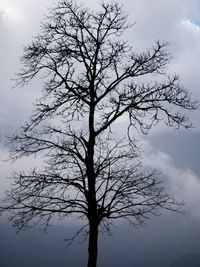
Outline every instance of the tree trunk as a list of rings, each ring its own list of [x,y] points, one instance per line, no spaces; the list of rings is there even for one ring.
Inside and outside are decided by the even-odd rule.
[[[88,263],[87,267],[95,267],[97,266],[97,262],[98,244],[98,225],[97,223],[93,221],[94,222],[90,222],[89,231],[89,236],[88,253]]]

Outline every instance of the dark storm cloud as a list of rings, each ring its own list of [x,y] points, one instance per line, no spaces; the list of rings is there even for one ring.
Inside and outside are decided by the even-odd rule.
[[[113,236],[109,236],[105,235],[101,236],[99,244],[99,267],[108,267],[112,266],[119,267],[147,267],[151,266],[156,267],[180,267],[179,263],[183,263],[182,267],[198,267],[200,254],[199,250],[200,242],[199,224],[195,223],[189,223],[180,217],[184,215],[173,216],[168,218],[160,217],[160,220],[154,218],[151,223],[145,227],[136,229],[129,225],[119,225],[114,231]],[[47,235],[37,230],[32,230],[18,234],[15,234],[14,230],[7,225],[1,223],[0,234],[1,232],[0,248],[1,252],[0,263],[1,267],[15,266],[16,267],[33,267],[38,266],[49,267],[53,267],[57,266],[62,267],[66,266],[75,267],[86,266],[87,250],[86,243],[76,242],[69,248],[65,249],[66,243],[62,242],[65,238],[71,236],[76,229],[72,227],[56,227],[51,229]],[[190,258],[197,265],[185,265]]]

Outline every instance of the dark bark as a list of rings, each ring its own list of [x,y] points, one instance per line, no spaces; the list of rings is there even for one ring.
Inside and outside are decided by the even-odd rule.
[[[97,266],[97,262],[98,246],[98,223],[91,219],[90,225],[89,228],[89,235],[88,252],[88,263],[87,267],[95,267]]]

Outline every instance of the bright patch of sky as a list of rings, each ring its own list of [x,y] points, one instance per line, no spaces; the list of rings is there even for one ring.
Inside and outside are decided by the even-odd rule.
[[[185,19],[183,19],[182,22],[185,27],[187,30],[196,31],[197,33],[197,30],[200,34],[200,24],[197,24],[195,23],[191,20],[187,18]]]
[[[4,1],[0,3],[0,11],[1,19],[14,22],[19,21],[25,20],[24,19],[25,13],[22,5],[17,5],[15,2],[11,3],[8,1]]]

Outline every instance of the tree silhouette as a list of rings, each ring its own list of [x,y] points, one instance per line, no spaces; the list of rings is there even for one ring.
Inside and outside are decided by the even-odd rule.
[[[186,116],[178,111],[182,109],[195,110],[199,104],[192,100],[188,91],[180,85],[178,77],[167,75],[165,69],[170,59],[166,49],[166,43],[156,42],[152,48],[142,53],[135,53],[130,45],[122,39],[123,32],[132,26],[127,21],[127,15],[119,4],[102,2],[99,10],[94,12],[73,1],[64,0],[57,3],[51,10],[41,27],[41,31],[31,44],[25,47],[22,59],[23,69],[18,75],[17,81],[19,85],[24,85],[41,74],[44,79],[43,95],[37,102],[31,118],[22,128],[21,132],[10,138],[11,148],[11,158],[16,159],[33,155],[39,156],[44,162],[44,168],[34,168],[28,172],[13,173],[14,185],[6,194],[1,211],[11,211],[11,221],[20,229],[35,225],[44,221],[47,227],[54,216],[64,219],[69,216],[74,215],[78,218],[85,221],[88,227],[88,267],[95,267],[97,260],[97,250],[99,226],[109,228],[114,219],[124,218],[135,224],[142,224],[149,214],[156,214],[158,208],[164,208],[172,210],[178,210],[177,202],[170,195],[166,193],[161,185],[156,171],[143,169],[132,130],[136,129],[146,134],[157,123],[162,119],[168,126],[177,127],[191,127],[190,123]],[[123,117],[127,122],[125,128],[117,132],[116,127],[118,120]]]

